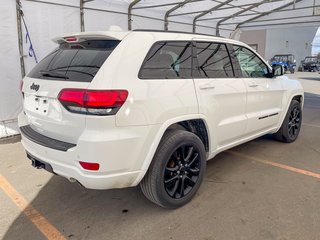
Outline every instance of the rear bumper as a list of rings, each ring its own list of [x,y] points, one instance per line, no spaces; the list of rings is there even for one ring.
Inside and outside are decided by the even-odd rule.
[[[135,186],[133,184],[138,177],[141,171],[125,172],[112,174],[97,172],[92,172],[81,169],[80,163],[78,166],[68,163],[68,161],[72,162],[72,160],[65,156],[60,156],[63,161],[54,159],[59,158],[57,153],[53,154],[50,149],[37,144],[33,142],[26,138],[22,134],[22,143],[27,152],[27,154],[36,160],[40,161],[43,163],[48,164],[45,168],[46,170],[53,173],[66,178],[72,182],[76,181],[86,188],[91,189],[103,189],[122,188],[126,187]],[[48,169],[47,166],[50,166]]]
[[[28,154],[41,162],[46,163],[51,166],[53,172],[68,179],[73,182],[77,181],[86,188],[93,189],[107,189],[128,187],[137,185],[145,172],[142,167],[147,155],[149,148],[152,143],[149,139],[153,134],[153,128],[146,126],[137,126],[133,127],[125,127],[103,130],[102,128],[98,133],[93,130],[85,129],[74,147],[70,148],[65,151],[54,149],[34,141],[30,136],[26,136],[25,132],[21,131],[22,140],[21,141]],[[100,164],[100,169],[97,171],[84,170],[81,166],[79,161],[91,162]],[[26,123],[19,119],[19,124]]]

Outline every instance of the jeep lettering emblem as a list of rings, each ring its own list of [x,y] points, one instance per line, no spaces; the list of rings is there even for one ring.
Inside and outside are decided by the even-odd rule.
[[[38,91],[40,86],[41,85],[38,85],[34,83],[30,86],[31,91],[32,90]]]

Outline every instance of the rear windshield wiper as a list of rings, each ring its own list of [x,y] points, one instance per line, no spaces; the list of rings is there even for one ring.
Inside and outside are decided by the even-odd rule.
[[[70,78],[62,74],[51,71],[47,71],[43,70],[39,72],[41,73],[40,74],[45,77],[61,78],[65,79],[69,79]]]

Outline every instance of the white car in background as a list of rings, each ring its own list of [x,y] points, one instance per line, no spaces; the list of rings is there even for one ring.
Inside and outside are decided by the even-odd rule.
[[[22,142],[33,165],[38,168],[42,168],[92,189],[105,189],[131,187],[140,184],[142,191],[148,199],[163,207],[176,208],[186,204],[196,193],[202,181],[207,161],[220,152],[269,133],[274,134],[275,138],[286,143],[295,141],[298,136],[301,125],[304,94],[300,82],[284,77],[282,66],[276,66],[272,69],[259,55],[244,43],[228,39],[196,34],[142,30],[127,32],[84,32],[60,37],[53,40],[58,44],[57,48],[40,62],[23,80],[24,111],[19,115],[19,124],[22,135]]]

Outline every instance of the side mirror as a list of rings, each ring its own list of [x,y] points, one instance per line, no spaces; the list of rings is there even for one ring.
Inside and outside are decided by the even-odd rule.
[[[278,64],[274,64],[272,67],[272,74],[274,77],[279,76],[285,75],[284,74],[284,69],[282,65]]]

